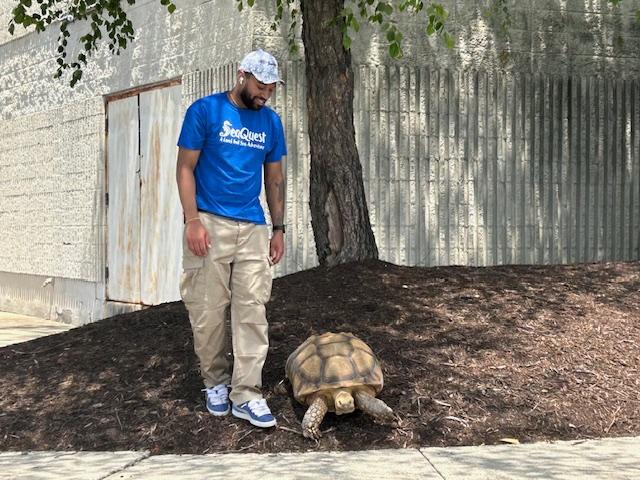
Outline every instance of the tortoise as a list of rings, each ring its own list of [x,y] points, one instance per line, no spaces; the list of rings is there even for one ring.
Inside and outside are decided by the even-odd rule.
[[[338,416],[353,412],[356,408],[382,421],[389,421],[393,419],[393,411],[381,400],[374,397],[383,389],[383,376],[379,362],[370,347],[351,333],[328,333],[313,335],[304,342],[288,357],[285,367],[286,377],[290,380],[295,400],[308,406],[302,422],[302,434],[308,438],[317,439],[321,436],[320,425],[327,411],[335,412]]]

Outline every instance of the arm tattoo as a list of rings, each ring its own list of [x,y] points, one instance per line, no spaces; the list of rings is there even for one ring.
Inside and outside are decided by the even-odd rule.
[[[278,181],[269,182],[268,187],[266,190],[267,202],[270,211],[272,222],[277,225],[284,223],[284,205],[285,201],[284,198],[285,193],[284,184],[284,180],[280,180]]]

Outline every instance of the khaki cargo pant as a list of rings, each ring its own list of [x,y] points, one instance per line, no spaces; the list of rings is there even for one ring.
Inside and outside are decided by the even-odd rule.
[[[181,295],[188,311],[193,333],[195,352],[199,359],[201,372],[206,388],[221,384],[231,384],[230,400],[237,405],[253,399],[261,398],[262,372],[268,349],[268,330],[265,305],[271,296],[272,276],[269,260],[269,234],[267,226],[238,221],[200,212],[201,221],[209,233],[211,246],[206,257],[195,256],[189,249],[183,234],[183,263],[184,271],[181,282]],[[229,304],[231,312],[231,329],[233,356],[233,367],[227,355],[225,312]]]

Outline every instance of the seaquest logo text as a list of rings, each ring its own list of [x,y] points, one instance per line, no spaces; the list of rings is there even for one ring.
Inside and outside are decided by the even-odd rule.
[[[266,136],[266,132],[254,132],[245,127],[238,129],[234,128],[229,120],[225,120],[222,127],[222,130],[219,135],[221,142],[226,143],[253,148],[261,149],[265,149]]]

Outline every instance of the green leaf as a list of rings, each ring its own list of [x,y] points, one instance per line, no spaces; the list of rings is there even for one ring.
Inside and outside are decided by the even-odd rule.
[[[446,46],[450,49],[454,48],[455,42],[453,38],[449,33],[445,31],[443,34],[443,38]]]
[[[18,5],[12,12],[15,22],[21,24],[24,20],[25,11],[23,6],[22,5]]]
[[[73,88],[77,82],[81,79],[82,75],[82,70],[76,69],[73,74],[72,77],[70,84],[71,87]]]
[[[169,14],[175,13],[174,12],[176,9],[176,5],[172,3],[170,3],[167,8]]]
[[[394,42],[389,45],[389,53],[392,58],[401,58],[402,56],[402,51],[399,44],[395,42]]]
[[[387,32],[386,37],[389,42],[393,42],[395,39],[395,33],[394,29],[389,29]]]
[[[344,34],[343,35],[343,46],[345,50],[349,50],[351,45],[351,39],[346,33]]]
[[[254,5],[254,0],[247,0],[247,3],[249,7],[253,7]]]
[[[12,35],[14,34],[15,26],[15,24],[14,23],[10,23],[9,27],[8,28],[9,33]]]

